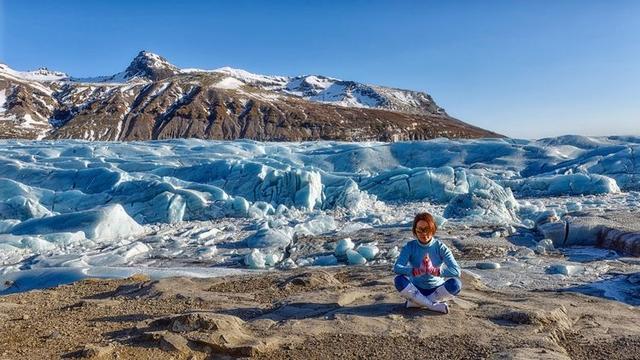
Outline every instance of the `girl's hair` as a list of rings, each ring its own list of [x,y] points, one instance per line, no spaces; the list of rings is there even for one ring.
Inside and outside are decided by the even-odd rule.
[[[437,226],[433,217],[431,214],[424,212],[422,213],[418,213],[415,217],[413,222],[412,231],[415,237],[416,235],[417,237],[416,231],[417,223],[422,220],[423,221],[427,222],[428,234],[426,235],[431,236],[432,236],[436,233],[437,229]]]

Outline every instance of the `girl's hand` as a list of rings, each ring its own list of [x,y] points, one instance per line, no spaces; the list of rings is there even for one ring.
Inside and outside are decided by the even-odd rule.
[[[413,268],[412,273],[414,277],[416,277],[425,274],[429,274],[433,276],[440,276],[440,268],[433,265],[428,255],[426,256],[425,256],[419,268]]]
[[[440,276],[440,268],[433,265],[428,255],[423,259],[423,262],[420,268],[421,269],[425,268],[424,269],[424,273],[427,273],[433,276]]]
[[[413,276],[416,277],[422,275],[426,273],[426,269],[422,265],[418,268],[413,268],[412,271]]]

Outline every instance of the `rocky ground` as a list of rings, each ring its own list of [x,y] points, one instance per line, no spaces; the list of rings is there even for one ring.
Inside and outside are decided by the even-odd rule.
[[[263,359],[391,358],[476,359],[636,359],[640,357],[640,310],[632,305],[573,292],[512,287],[492,290],[466,269],[463,277],[464,289],[447,316],[424,310],[406,309],[393,287],[390,264],[358,267],[305,268],[287,271],[262,272],[239,276],[208,279],[172,278],[153,281],[141,276],[120,280],[88,280],[51,289],[11,295],[0,298],[0,359],[78,358],[201,359],[248,357]],[[475,252],[455,249],[461,262],[472,261]]]
[[[103,359],[207,359],[246,357],[262,359],[325,359],[329,358],[434,359],[640,359],[640,259],[619,254],[612,250],[585,246],[566,248],[542,247],[541,235],[531,229],[469,224],[452,222],[441,228],[437,234],[451,249],[463,269],[463,292],[451,305],[449,314],[443,315],[420,309],[407,309],[393,287],[392,260],[383,256],[365,266],[303,267],[290,270],[250,271],[246,274],[204,279],[175,277],[156,280],[140,275],[121,280],[89,279],[51,289],[31,291],[0,297],[0,359],[98,358]],[[407,224],[361,229],[350,234],[355,243],[376,243],[384,255],[411,237]],[[296,240],[297,251],[291,258],[304,257],[330,251],[341,236],[303,236]],[[607,216],[634,225],[637,221],[637,212],[610,212],[588,215],[599,225],[613,226]],[[625,226],[626,231],[637,231],[633,226]]]

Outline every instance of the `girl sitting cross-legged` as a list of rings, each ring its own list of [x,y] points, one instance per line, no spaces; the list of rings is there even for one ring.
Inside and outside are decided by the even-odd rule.
[[[433,217],[428,213],[419,213],[414,218],[412,230],[416,239],[407,243],[402,249],[394,267],[394,272],[399,275],[395,277],[395,285],[401,296],[407,300],[406,307],[422,307],[442,313],[448,313],[448,306],[446,301],[452,299],[460,292],[462,284],[460,280],[460,268],[448,247],[440,241],[434,238],[437,228]]]

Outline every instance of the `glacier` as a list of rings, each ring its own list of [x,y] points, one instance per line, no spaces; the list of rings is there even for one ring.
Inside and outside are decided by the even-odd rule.
[[[637,207],[640,187],[640,137],[627,136],[609,137],[564,136],[537,140],[505,139],[456,140],[441,139],[393,143],[371,142],[353,143],[328,141],[268,143],[245,140],[229,141],[207,141],[195,139],[137,142],[38,141],[0,140],[0,277],[35,269],[68,267],[94,270],[110,266],[146,269],[188,265],[197,260],[200,265],[233,268],[267,269],[392,261],[398,250],[385,250],[372,243],[355,243],[348,239],[319,245],[313,254],[295,245],[298,238],[335,233],[348,235],[351,231],[394,224],[409,226],[416,207],[432,211],[440,227],[450,223],[489,224],[512,234],[514,227],[533,228],[544,218],[602,206]],[[539,251],[552,250],[554,244],[542,244]]]

